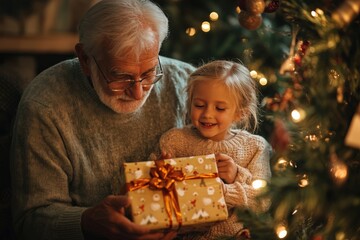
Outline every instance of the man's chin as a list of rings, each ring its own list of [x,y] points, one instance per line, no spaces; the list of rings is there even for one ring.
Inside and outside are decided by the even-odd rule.
[[[140,109],[144,104],[146,100],[147,99],[137,100],[128,100],[116,99],[115,101],[111,101],[111,103],[107,104],[106,105],[113,110],[113,111],[117,113],[126,114],[133,113]]]

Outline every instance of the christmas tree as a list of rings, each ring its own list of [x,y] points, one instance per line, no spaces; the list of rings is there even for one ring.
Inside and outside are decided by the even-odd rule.
[[[357,185],[360,181],[360,19],[360,0],[285,0],[195,1],[182,1],[158,1],[173,22],[170,39],[164,47],[164,52],[181,59],[196,64],[215,58],[240,59],[251,69],[254,80],[258,81],[264,113],[263,125],[259,132],[268,138],[274,148],[274,154],[271,160],[273,173],[272,181],[261,189],[266,197],[271,197],[272,205],[266,214],[256,214],[245,209],[239,209],[239,218],[249,230],[252,239],[295,239],[318,240],[327,239],[344,240],[360,239],[360,189]],[[249,234],[244,234],[243,239],[247,238]]]
[[[360,26],[359,21],[360,1],[297,1],[282,1],[279,9],[283,18],[292,26],[292,41],[289,55],[280,68],[280,73],[290,76],[283,91],[279,91],[276,97],[266,99],[266,105],[275,123],[274,137],[273,141],[276,151],[273,160],[273,177],[269,189],[273,203],[270,216],[264,216],[257,221],[250,221],[255,216],[245,211],[239,215],[248,216],[249,224],[258,229],[253,231],[255,238],[262,239],[360,239],[360,192],[357,184],[360,179],[360,137],[359,133],[360,123],[360,111],[359,107],[360,91]]]

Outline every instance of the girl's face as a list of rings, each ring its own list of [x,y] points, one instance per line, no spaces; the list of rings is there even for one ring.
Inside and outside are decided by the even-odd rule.
[[[226,87],[223,84],[216,81],[203,81],[195,84],[191,104],[191,119],[192,123],[198,130],[203,137],[216,141],[220,141],[231,137],[229,131],[233,122],[239,119],[239,115],[236,110],[236,105],[234,99],[230,94]]]

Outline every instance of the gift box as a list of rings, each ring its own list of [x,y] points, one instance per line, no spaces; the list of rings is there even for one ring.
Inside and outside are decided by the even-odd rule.
[[[189,231],[200,231],[217,222],[227,219],[228,214],[222,187],[221,180],[218,176],[218,172],[214,153],[210,155],[195,156],[184,158],[177,158],[153,161],[149,161],[129,163],[125,163],[123,168],[126,184],[127,193],[131,200],[130,214],[133,221],[138,224],[146,226],[153,230],[166,229],[176,229],[181,233]]]

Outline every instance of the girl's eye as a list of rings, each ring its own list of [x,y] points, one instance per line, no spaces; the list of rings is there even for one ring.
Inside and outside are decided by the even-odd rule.
[[[197,108],[201,108],[205,106],[200,104],[199,104],[195,104],[193,105]]]
[[[225,108],[216,107],[218,108],[215,108],[219,111],[225,111]]]

